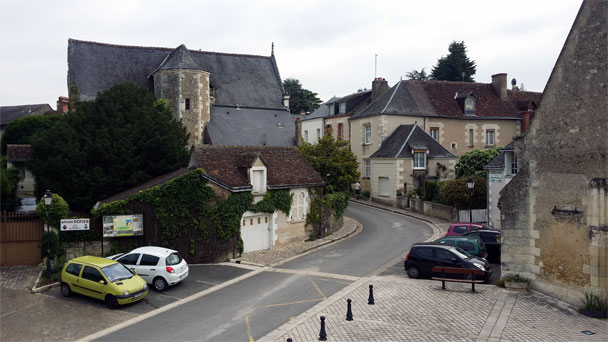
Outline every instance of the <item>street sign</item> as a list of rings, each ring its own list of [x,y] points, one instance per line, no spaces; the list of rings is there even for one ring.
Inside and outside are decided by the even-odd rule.
[[[490,178],[489,176],[491,182],[502,182],[502,173],[501,171],[497,171],[491,170],[489,173]]]
[[[76,219],[62,219],[60,224],[61,230],[62,231],[72,231],[89,230],[90,228],[90,219],[86,218],[80,218]]]

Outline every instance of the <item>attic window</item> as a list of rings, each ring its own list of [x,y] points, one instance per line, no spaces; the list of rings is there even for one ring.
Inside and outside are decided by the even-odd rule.
[[[187,98],[185,100],[185,110],[190,110],[190,100],[191,99]]]
[[[464,104],[464,109],[465,115],[475,115],[475,98],[474,96],[470,96],[466,98]]]
[[[340,102],[339,105],[339,114],[345,114],[346,112],[346,102]]]

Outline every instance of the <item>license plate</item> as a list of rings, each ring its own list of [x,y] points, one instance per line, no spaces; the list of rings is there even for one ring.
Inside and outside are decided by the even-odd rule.
[[[133,298],[136,299],[141,297],[146,293],[144,292],[136,294]]]

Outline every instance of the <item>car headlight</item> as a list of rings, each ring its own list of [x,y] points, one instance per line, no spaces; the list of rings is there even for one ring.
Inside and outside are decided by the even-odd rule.
[[[147,284],[145,284],[144,283],[143,290],[147,290],[148,288]]]
[[[128,290],[125,290],[124,293],[125,296],[128,296],[130,294]]]
[[[475,264],[474,264],[475,266],[483,271],[485,271],[485,267],[483,265]]]

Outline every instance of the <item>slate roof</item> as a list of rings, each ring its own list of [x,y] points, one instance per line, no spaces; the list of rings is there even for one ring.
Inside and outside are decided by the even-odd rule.
[[[93,208],[96,209],[100,207],[104,204],[110,203],[116,201],[125,200],[131,196],[136,194],[141,191],[145,190],[158,185],[165,184],[175,178],[192,171],[184,168],[179,169],[160,176],[154,178],[149,181],[142,184],[119,193],[97,202]]]
[[[509,100],[505,101],[501,100],[491,84],[467,82],[435,81],[405,80],[399,82],[368,106],[355,113],[351,118],[352,119],[384,114],[388,115],[429,116],[474,119],[479,118],[485,119],[492,118],[517,119],[521,118],[519,111],[521,101],[537,101],[542,93],[523,91],[507,91]],[[465,115],[464,110],[459,104],[456,98],[458,94],[472,94],[477,98],[475,107],[476,111],[475,116]]]
[[[329,108],[326,101],[326,103],[321,104],[319,108],[318,108],[309,115],[305,117],[301,117],[301,121],[314,120],[312,119],[324,118],[328,116],[329,116]]]
[[[372,158],[413,158],[411,151],[413,149],[428,149],[429,153],[427,158],[458,158],[455,155],[446,149],[421,128],[415,124],[413,125],[401,125],[384,141],[379,149],[369,157]]]
[[[210,73],[210,83],[215,87],[215,105],[221,105],[279,109],[284,109],[282,102],[284,91],[274,56],[260,56],[188,50],[182,45],[176,49],[155,47],[124,46],[69,39],[68,44],[68,86],[75,85],[79,92],[79,101],[92,101],[99,92],[103,91],[120,82],[131,82],[152,90],[153,82],[150,77],[159,67],[168,69],[182,67],[199,69]]]
[[[241,108],[238,110],[234,107],[211,106],[211,120],[207,125],[205,131],[204,143],[216,145],[237,145],[256,146],[260,145],[279,146],[295,146],[295,124],[290,113],[284,109],[282,110],[274,110],[247,108]]]
[[[512,140],[511,142],[501,149],[499,155],[497,156],[487,164],[484,167],[484,169],[498,169],[502,170],[505,166],[504,161],[505,163],[505,157],[506,151],[513,151],[514,149],[514,143]]]
[[[45,114],[49,112],[54,112],[50,105],[46,104],[32,104],[28,105],[8,106],[0,106],[0,125],[4,126],[16,119],[30,115],[35,114]]]
[[[7,144],[7,150],[6,161],[29,161],[31,158],[31,146],[28,144]]]
[[[233,191],[251,191],[252,187],[248,178],[247,171],[258,157],[262,160],[267,169],[267,188],[272,189],[278,189],[300,187],[324,186],[324,182],[317,172],[310,165],[303,155],[294,147],[230,146],[205,145],[192,149],[190,168],[202,168],[206,173],[206,177],[217,184]]]
[[[359,91],[355,93],[347,95],[343,97],[338,97],[334,96],[329,100],[323,104],[308,117],[307,120],[319,118],[325,118],[330,117],[329,112],[329,106],[334,105],[339,102],[347,102],[347,113],[343,114],[335,114],[331,117],[338,116],[342,116],[349,115],[370,104],[371,100],[371,90],[366,90],[364,91]]]

